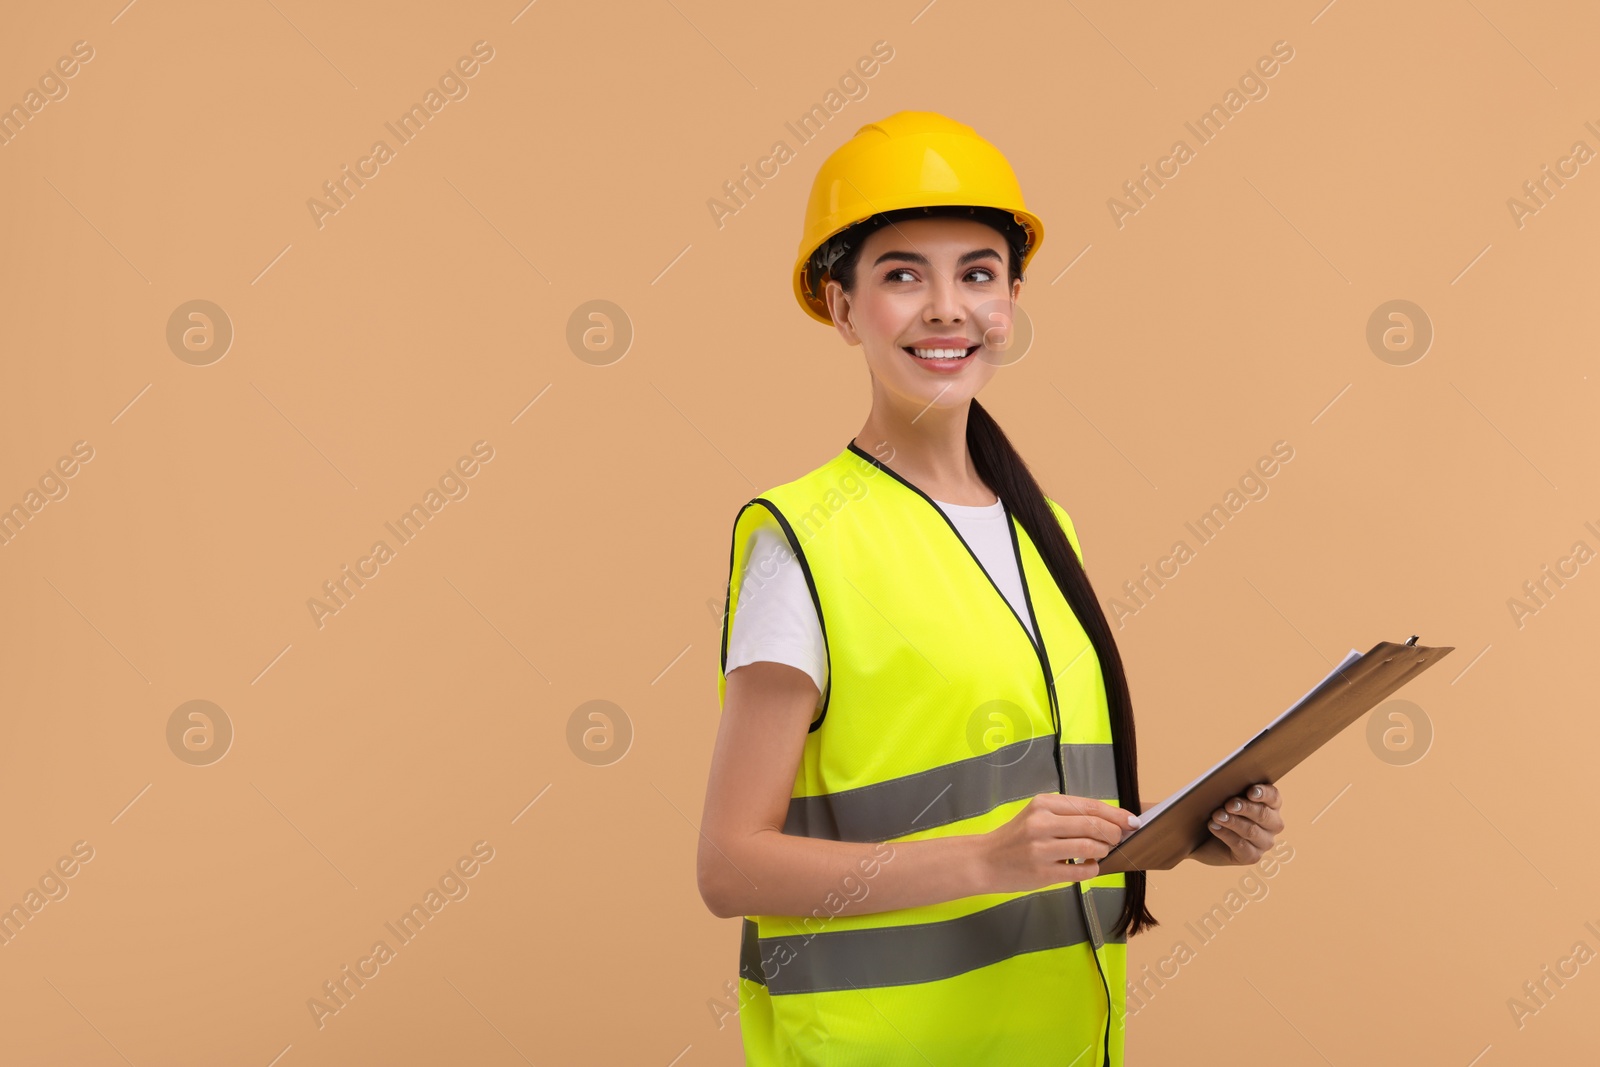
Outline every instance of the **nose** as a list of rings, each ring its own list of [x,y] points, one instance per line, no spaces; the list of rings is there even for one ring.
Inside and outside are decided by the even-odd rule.
[[[941,276],[935,278],[929,288],[928,302],[925,308],[924,317],[927,322],[960,323],[965,321],[966,311],[959,288],[953,280]]]

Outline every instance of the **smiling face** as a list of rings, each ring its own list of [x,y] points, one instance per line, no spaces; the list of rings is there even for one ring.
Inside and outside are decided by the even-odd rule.
[[[994,348],[1010,336],[1015,301],[1023,290],[1021,278],[1007,285],[1007,244],[998,230],[971,218],[932,217],[909,219],[881,227],[868,236],[856,259],[853,289],[847,293],[837,280],[828,282],[825,295],[836,327],[848,344],[861,345],[880,397],[913,416],[929,407],[956,408],[966,404],[988,382],[1003,359]]]

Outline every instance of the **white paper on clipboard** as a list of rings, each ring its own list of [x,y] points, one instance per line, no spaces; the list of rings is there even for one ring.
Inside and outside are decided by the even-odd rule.
[[[1233,758],[1253,741],[1252,737],[1184,787],[1140,815],[1141,824],[1148,821],[1172,803],[1191,791],[1194,787],[1211,775],[1216,769]],[[1351,649],[1347,656],[1321,680],[1264,728],[1270,730],[1337,674],[1362,655],[1357,650]]]

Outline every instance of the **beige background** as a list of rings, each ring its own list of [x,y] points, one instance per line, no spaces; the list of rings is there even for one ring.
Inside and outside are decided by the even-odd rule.
[[[617,4],[108,3],[10,6],[0,36],[0,103],[20,102],[80,39],[94,54],[0,151],[3,232],[0,505],[19,503],[79,440],[94,454],[0,551],[4,688],[0,905],[64,885],[0,951],[5,1064],[740,1063],[739,1028],[711,1010],[736,970],[738,922],[711,917],[694,887],[695,836],[718,711],[714,684],[731,523],[742,502],[833,457],[863,423],[869,391],[859,352],[799,312],[788,287],[805,195],[819,163],[862,124],[910,107],[969,121],[1008,154],[1048,232],[1024,296],[1038,339],[982,396],[1080,531],[1091,578],[1107,603],[1281,439],[1295,457],[1118,635],[1137,703],[1146,794],[1165,796],[1298,696],[1349,648],[1409,637],[1458,649],[1402,693],[1433,726],[1425,758],[1386,763],[1358,723],[1282,783],[1293,859],[1203,947],[1188,929],[1248,872],[1188,865],[1151,878],[1159,928],[1130,946],[1134,974],[1186,941],[1195,953],[1131,1020],[1130,1062],[1534,1064],[1590,1055],[1600,967],[1586,965],[1519,1027],[1507,1002],[1599,927],[1592,677],[1600,582],[1591,563],[1519,627],[1507,602],[1600,527],[1593,308],[1600,181],[1592,161],[1519,228],[1507,202],[1600,126],[1592,8],[1506,3],[1166,5],[815,4],[777,7],[695,0]],[[320,1029],[307,1005],[480,840],[494,859]],[[320,228],[307,205],[480,40],[494,51],[453,99]],[[481,440],[494,458],[320,628],[307,606]],[[1367,347],[1368,317],[1397,298],[1418,304],[1436,333],[1424,357],[1394,366]],[[590,766],[568,746],[568,720],[591,699],[617,704],[634,731],[624,759]],[[222,760],[194,766],[168,746],[168,720],[188,700],[213,701],[235,732]],[[235,332],[223,359],[193,366],[167,345],[168,318],[202,298],[222,308]],[[1279,41],[1294,54],[1209,145],[1184,130]],[[894,53],[807,146],[785,130],[880,40]],[[625,355],[569,348],[568,319],[589,300],[615,302],[635,331]],[[796,157],[719,229],[706,203],[782,137]],[[1196,156],[1119,229],[1106,202],[1182,137]],[[81,840],[94,855],[58,884],[45,876]]]

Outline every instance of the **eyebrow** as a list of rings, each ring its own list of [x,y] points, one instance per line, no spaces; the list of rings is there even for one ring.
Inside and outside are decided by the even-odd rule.
[[[900,251],[887,251],[874,260],[874,267],[889,260],[902,260],[926,267],[930,265],[928,259],[920,253]],[[957,261],[957,266],[961,267],[980,259],[991,257],[998,260],[1002,257],[992,247],[966,252]]]

